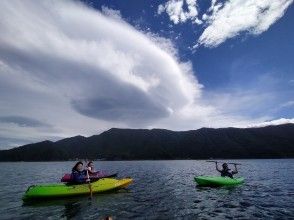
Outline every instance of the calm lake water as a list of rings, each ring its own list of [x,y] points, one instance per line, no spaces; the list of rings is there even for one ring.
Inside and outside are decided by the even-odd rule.
[[[24,205],[21,198],[28,186],[32,184],[59,182],[63,173],[69,172],[74,162],[34,162],[0,163],[0,171],[1,175],[0,184],[0,219],[7,219],[102,219],[106,216],[111,216],[115,219],[211,219],[294,219],[294,159],[287,159],[283,160],[242,160],[236,161],[243,164],[240,168],[239,176],[246,177],[245,184],[231,188],[198,188],[192,179],[197,175],[217,175],[213,164],[198,160],[176,161],[105,161],[95,162],[96,168],[110,172],[118,172],[120,177],[132,177],[134,182],[128,189],[117,193],[96,195],[90,200],[88,196],[76,198],[53,200]]]

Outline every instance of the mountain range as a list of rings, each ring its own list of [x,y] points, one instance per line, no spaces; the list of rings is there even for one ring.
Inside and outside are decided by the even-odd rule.
[[[166,159],[197,159],[220,158],[226,159],[257,158],[294,158],[294,124],[284,124],[282,125],[253,128],[202,128],[197,130],[183,131],[174,131],[162,129],[123,129],[113,128],[98,135],[94,135],[89,137],[79,136],[72,137],[53,142],[48,140],[37,143],[30,144],[7,150],[0,150],[0,161],[53,161],[72,160],[78,158],[82,158],[93,159],[102,158],[106,160],[125,160]]]

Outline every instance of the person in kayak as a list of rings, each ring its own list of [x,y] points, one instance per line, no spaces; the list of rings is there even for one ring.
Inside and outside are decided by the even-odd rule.
[[[234,177],[232,176],[238,173],[238,172],[236,164],[234,164],[235,168],[235,170],[234,171],[230,171],[229,167],[228,169],[228,165],[227,163],[223,163],[222,166],[223,169],[219,169],[218,166],[217,162],[215,162],[216,166],[216,170],[221,173],[222,178],[223,177],[227,177],[225,176],[232,178]]]
[[[71,178],[72,182],[77,183],[83,183],[88,182],[91,180],[87,178],[87,170],[84,170],[83,165],[84,164],[80,161],[75,164],[75,165],[72,169]]]
[[[89,174],[90,175],[93,174],[91,175],[96,174],[96,171],[95,170],[93,161],[92,161],[88,162],[86,169],[87,167]]]

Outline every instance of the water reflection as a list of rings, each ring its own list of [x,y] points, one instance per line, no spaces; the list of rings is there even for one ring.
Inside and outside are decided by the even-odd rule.
[[[77,216],[77,215],[81,213],[82,207],[80,202],[67,202],[69,203],[65,203],[64,207],[65,205],[64,214],[60,217],[64,218],[65,217],[68,219],[70,219]]]

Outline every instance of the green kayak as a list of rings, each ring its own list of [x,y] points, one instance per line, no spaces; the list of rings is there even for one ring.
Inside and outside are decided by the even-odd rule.
[[[23,196],[23,200],[45,198],[67,197],[81,195],[90,195],[90,189],[89,184],[70,185],[68,184],[61,183],[57,184],[50,184],[34,185],[29,187]],[[111,178],[104,178],[92,183],[91,182],[91,187],[92,193],[104,193],[104,192],[116,190],[127,187],[129,185],[134,181],[130,178],[122,179],[119,180]]]
[[[194,178],[195,182],[200,186],[231,186],[241,184],[244,182],[244,178],[243,177],[237,178],[233,178],[217,176],[199,176]]]

